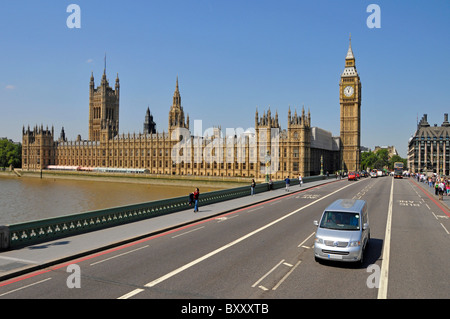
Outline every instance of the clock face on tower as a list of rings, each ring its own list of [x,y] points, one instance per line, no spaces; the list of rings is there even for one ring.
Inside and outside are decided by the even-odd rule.
[[[344,95],[347,97],[351,97],[353,95],[354,91],[354,90],[353,86],[349,86],[345,87],[344,91]]]

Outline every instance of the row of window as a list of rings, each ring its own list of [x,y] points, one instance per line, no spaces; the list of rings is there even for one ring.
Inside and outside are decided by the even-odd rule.
[[[437,141],[438,138],[442,143],[445,140],[448,145],[450,139],[448,135],[446,137],[440,136],[438,137],[434,136],[432,137],[428,136],[425,138],[424,136],[418,137],[414,140],[416,140],[416,146],[419,141],[420,140],[422,144],[425,140],[426,139],[428,143],[432,140],[435,141]]]
[[[84,160],[80,161],[72,160],[61,160],[56,162],[56,165],[78,166],[77,165],[90,167],[110,165],[108,167],[126,167],[130,166],[142,168],[142,167],[153,168],[169,168],[169,161],[141,161],[113,160],[105,161],[107,160]],[[256,168],[255,163],[250,163],[247,167],[247,163],[227,163],[226,165],[223,163],[203,163],[181,163],[179,167],[181,168],[194,169],[218,169],[223,170],[225,169],[232,170],[234,165],[234,170],[247,170],[247,168],[252,171]],[[278,163],[278,171],[282,166],[283,171],[287,171],[288,163],[284,162],[282,163]],[[299,162],[297,161],[292,162],[293,171],[299,171]],[[176,164],[172,162],[171,168],[177,168]],[[26,159],[25,159],[23,164],[27,164]],[[149,166],[151,162],[153,166]],[[261,162],[261,167],[264,165]],[[40,162],[38,158],[38,164]]]
[[[151,153],[151,149],[143,150],[138,150],[118,149],[113,150],[109,149],[109,156],[132,156],[140,156],[144,157],[146,152],[148,157],[152,156],[156,157],[158,153],[161,158],[163,155],[167,157],[169,156],[169,149],[153,149]],[[104,149],[58,149],[56,152],[57,156],[106,156],[107,151]],[[236,149],[236,151],[228,149],[226,149],[227,154],[227,158],[232,158],[235,152],[237,157],[242,158],[246,158],[246,151],[245,147],[240,149]],[[299,158],[299,147],[292,147],[292,154],[294,158]],[[283,156],[286,157],[288,156],[288,148],[283,146]],[[255,154],[253,147],[249,151],[250,158],[253,158]],[[186,157],[192,157],[191,149],[187,149]],[[216,156],[216,148],[211,149],[211,156]],[[262,149],[259,157],[263,157],[266,155],[266,151]],[[178,155],[183,156],[184,154],[183,149],[180,149]],[[24,155],[28,155],[26,149],[24,149]],[[217,154],[224,156],[222,151],[221,154]],[[39,148],[37,151],[39,156]],[[195,149],[193,154],[196,154]]]

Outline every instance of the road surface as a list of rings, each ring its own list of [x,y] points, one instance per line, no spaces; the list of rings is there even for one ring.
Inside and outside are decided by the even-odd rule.
[[[106,251],[67,263],[0,283],[0,299],[7,299],[73,299],[107,298],[112,299],[262,299],[293,299],[312,298],[316,299],[339,298],[375,299],[380,298],[450,298],[450,278],[448,270],[450,259],[450,227],[449,212],[412,180],[382,177],[355,181],[341,181],[298,192],[299,186],[293,186],[286,196],[232,212]],[[368,202],[371,236],[362,266],[332,262],[319,263],[314,260],[313,247],[316,227],[313,223],[330,203],[339,198],[363,199]]]

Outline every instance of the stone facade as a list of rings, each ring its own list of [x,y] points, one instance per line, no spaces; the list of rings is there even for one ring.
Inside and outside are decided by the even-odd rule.
[[[341,116],[341,137],[333,137],[330,132],[317,128],[311,127],[311,114],[302,108],[301,114],[288,110],[287,129],[281,129],[277,110],[274,116],[270,109],[261,114],[256,109],[255,116],[255,128],[243,132],[223,133],[219,126],[203,136],[193,136],[190,130],[189,115],[185,116],[179,88],[178,77],[168,120],[168,132],[156,132],[156,126],[148,108],[144,125],[144,133],[119,134],[119,96],[120,85],[118,75],[113,90],[109,85],[105,70],[99,87],[95,88],[93,74],[90,81],[89,116],[89,140],[82,140],[80,136],[74,141],[67,141],[63,128],[59,140],[54,139],[54,129],[49,130],[42,127],[23,129],[23,169],[29,170],[44,169],[50,165],[75,167],[81,170],[89,170],[94,167],[123,168],[140,168],[151,174],[174,175],[187,175],[265,178],[270,175],[273,179],[295,178],[299,175],[308,176],[326,172],[333,173],[342,169],[359,169],[361,84],[355,68],[353,53],[350,45],[340,86]],[[353,87],[353,95],[346,91],[349,85]]]
[[[345,69],[341,76],[340,87],[340,135],[342,146],[342,171],[360,171],[360,161],[361,145],[360,141],[361,123],[361,82],[356,69],[355,58],[353,53],[350,38],[350,43],[347,55],[345,61]]]
[[[450,176],[450,124],[448,120],[448,114],[444,113],[444,122],[438,127],[436,123],[433,127],[428,122],[428,118],[426,113],[418,123],[416,132],[410,139],[408,143],[408,166],[411,172],[429,174],[436,173],[440,175]]]
[[[31,131],[29,125],[26,131],[23,127],[22,150],[22,168],[29,170],[39,170],[55,163],[57,144],[54,140],[54,127],[50,131],[47,126],[46,130],[42,125],[40,127],[36,126]]]
[[[94,78],[93,74],[91,75],[89,97],[89,141],[105,141],[113,138],[118,135],[119,129],[119,102],[120,94],[119,96],[120,88],[119,77],[117,76],[114,90],[110,87],[106,75],[106,68],[105,70],[99,87],[95,88]]]

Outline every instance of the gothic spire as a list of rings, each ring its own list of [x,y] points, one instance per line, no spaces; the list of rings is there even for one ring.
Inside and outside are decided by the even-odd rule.
[[[349,47],[348,52],[346,58],[347,59],[354,59],[354,57],[351,44],[351,35],[350,33],[349,40]]]
[[[107,84],[106,69],[106,53],[105,51],[104,64],[104,72],[102,78],[102,84]]]
[[[105,51],[104,64],[104,74],[106,74],[106,53]]]
[[[176,107],[181,108],[181,98],[179,90],[178,77],[177,75],[176,82],[176,87],[173,98],[173,106]]]

